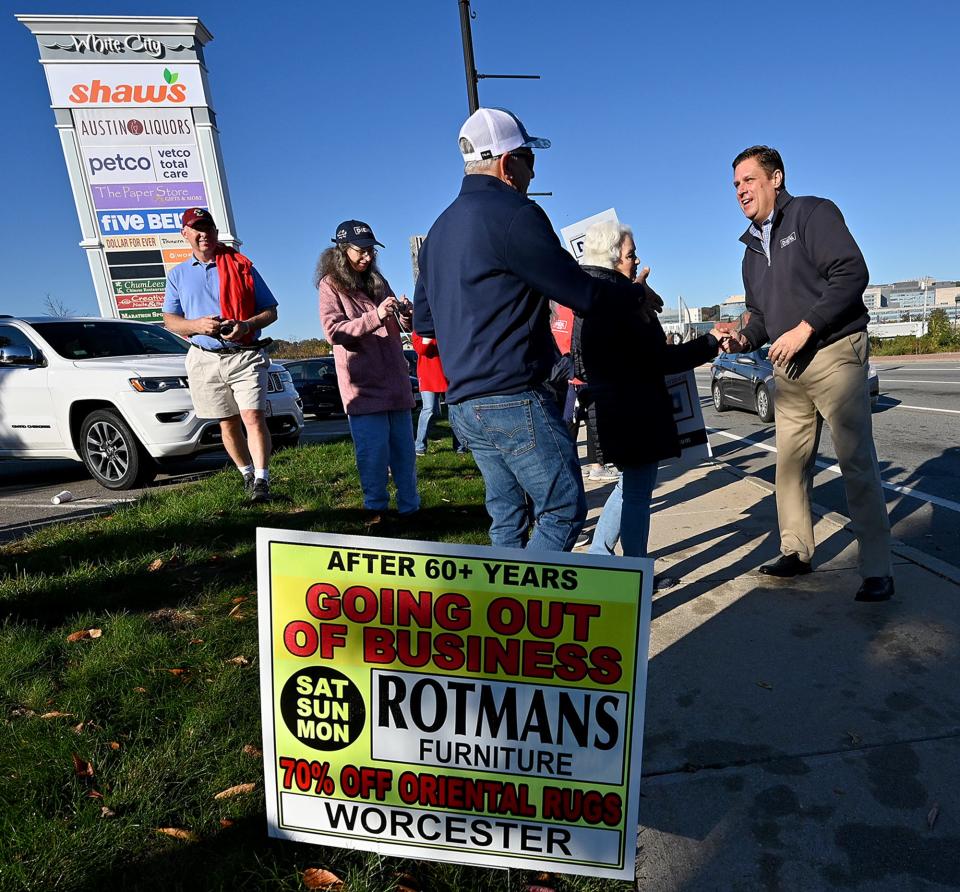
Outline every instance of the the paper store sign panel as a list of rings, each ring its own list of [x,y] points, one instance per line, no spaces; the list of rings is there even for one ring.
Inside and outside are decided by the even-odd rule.
[[[163,107],[185,108],[208,105],[199,64],[171,63],[166,64],[122,63],[97,64],[80,63],[48,64],[44,66],[53,107],[60,108],[140,108]]]
[[[261,677],[268,826],[273,836],[405,857],[633,879],[635,861],[652,561],[572,555],[526,555],[523,551],[260,529],[258,533]]]

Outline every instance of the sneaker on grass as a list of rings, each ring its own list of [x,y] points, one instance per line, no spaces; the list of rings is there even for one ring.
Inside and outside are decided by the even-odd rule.
[[[260,503],[269,501],[270,497],[270,491],[269,482],[265,479],[256,477],[250,490],[249,498],[252,503]]]

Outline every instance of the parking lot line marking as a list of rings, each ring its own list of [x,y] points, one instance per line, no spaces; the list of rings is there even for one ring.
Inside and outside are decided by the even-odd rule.
[[[883,405],[892,408],[896,408],[947,414],[951,414],[960,415],[960,410],[955,410],[927,407],[923,407],[910,405],[888,401],[882,397],[879,402]]]
[[[933,384],[942,385],[946,384],[953,385],[960,385],[960,381],[936,380],[907,379],[891,378],[886,375],[884,377],[884,383],[889,382],[898,384],[902,383],[925,384]]]
[[[885,489],[942,507],[960,513],[960,503],[955,502],[914,488],[881,481],[881,485]],[[776,453],[777,449],[766,444],[755,441],[749,437],[730,433],[707,427],[708,434],[720,436],[735,441],[747,443],[769,452]],[[815,463],[817,467],[837,475],[842,474],[838,464],[817,459]]]

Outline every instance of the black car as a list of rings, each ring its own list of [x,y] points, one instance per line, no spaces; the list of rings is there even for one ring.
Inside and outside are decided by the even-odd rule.
[[[769,344],[755,351],[737,354],[720,353],[711,365],[711,393],[715,409],[720,412],[732,408],[741,408],[756,413],[763,422],[768,423],[774,420],[775,383],[772,364],[768,358]],[[879,378],[875,368],[871,363],[868,373],[868,385],[872,404],[876,404],[879,396]]]
[[[325,356],[320,358],[299,360],[285,360],[281,361],[291,376],[293,385],[301,397],[304,414],[312,414],[319,418],[325,418],[334,413],[343,413],[343,407],[338,385],[333,356]]]
[[[312,414],[318,418],[326,418],[335,413],[343,414],[343,406],[338,385],[336,369],[332,355],[318,358],[280,361],[291,375],[293,385],[301,397],[304,414]],[[416,404],[421,404],[418,381],[415,375],[410,375],[410,382]]]

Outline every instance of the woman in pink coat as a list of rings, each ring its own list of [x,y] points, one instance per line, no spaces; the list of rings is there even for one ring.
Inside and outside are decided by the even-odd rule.
[[[333,349],[339,389],[350,427],[362,489],[364,509],[378,513],[389,507],[388,476],[392,474],[396,488],[397,510],[403,516],[419,510],[411,413],[414,403],[407,362],[402,350],[400,329],[409,330],[413,306],[405,297],[397,298],[376,266],[376,245],[380,245],[367,224],[352,219],[338,226],[333,246],[323,252],[317,266],[315,283],[318,287],[321,325]]]

